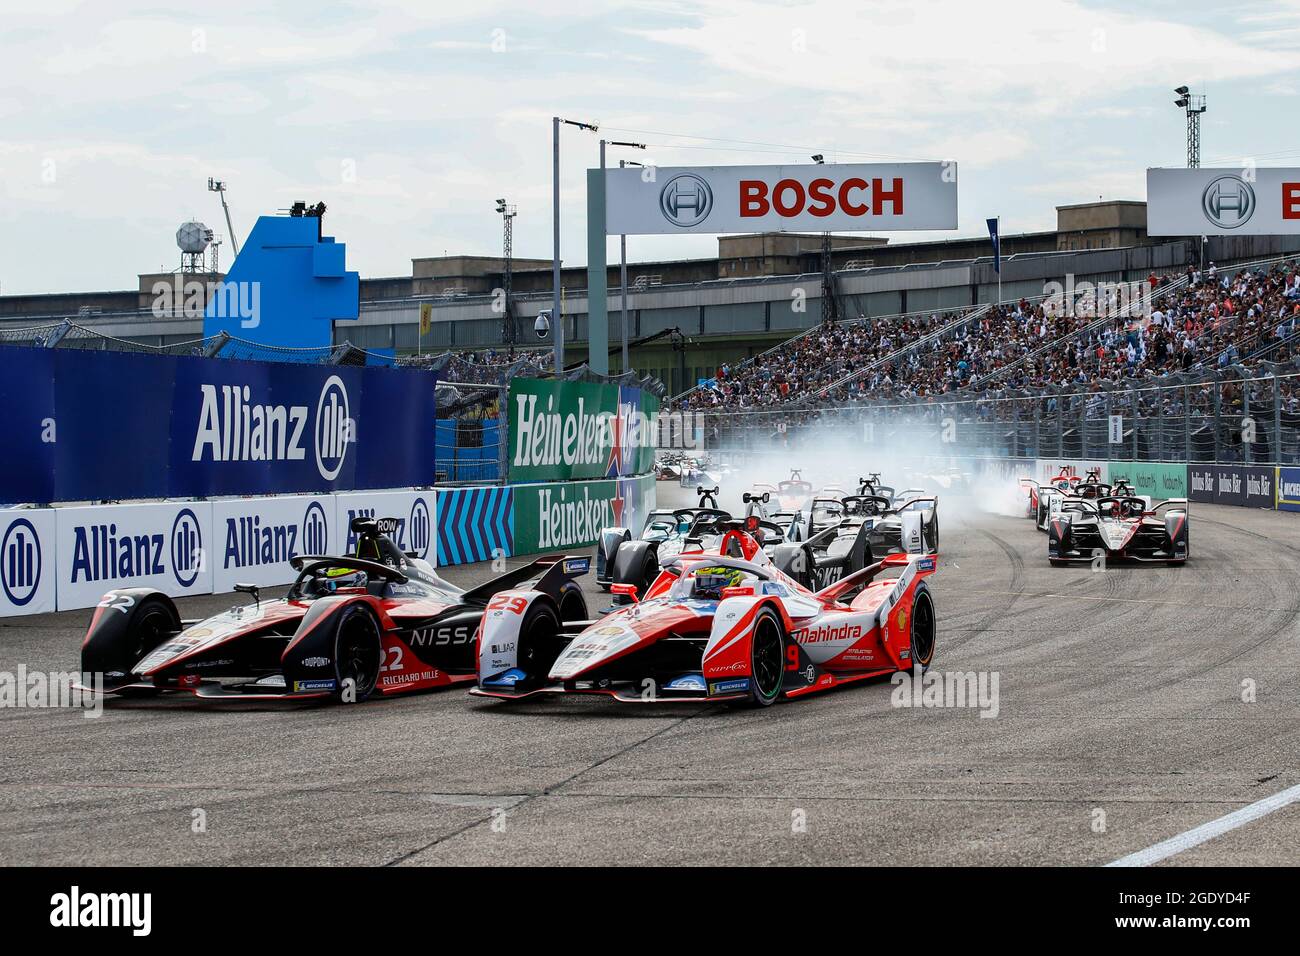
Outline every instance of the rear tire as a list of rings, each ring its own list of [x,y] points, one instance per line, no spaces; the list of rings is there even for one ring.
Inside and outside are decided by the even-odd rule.
[[[353,604],[343,610],[335,632],[335,666],[337,682],[336,697],[341,703],[362,703],[376,691],[383,656],[382,639],[379,623],[372,612],[363,604]]]

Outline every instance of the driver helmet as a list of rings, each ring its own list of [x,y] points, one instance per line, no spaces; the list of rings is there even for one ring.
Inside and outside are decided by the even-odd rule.
[[[345,592],[356,589],[364,589],[368,583],[368,575],[365,571],[342,567],[334,567],[326,570],[321,584],[322,590],[332,593],[341,591]]]
[[[693,597],[715,600],[720,600],[724,588],[737,586],[744,580],[744,573],[739,569],[721,566],[710,566],[697,569],[694,574]]]

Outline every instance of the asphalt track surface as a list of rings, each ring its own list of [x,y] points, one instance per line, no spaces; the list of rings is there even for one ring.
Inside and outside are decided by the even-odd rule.
[[[121,703],[96,720],[68,710],[0,710],[0,862],[8,864],[915,864],[1105,864],[1300,784],[1300,516],[1202,505],[1192,509],[1192,560],[1186,567],[1050,568],[1044,536],[1026,519],[981,514],[963,500],[941,500],[941,563],[933,584],[940,622],[935,669],[998,673],[998,716],[981,718],[979,708],[895,708],[888,678],[756,711],[568,700],[508,705],[470,698],[460,689],[344,706],[225,705],[177,700]],[[1164,860],[1160,865],[1294,865],[1300,855],[1300,803],[1292,804]],[[0,669],[74,670],[89,610],[0,622]],[[200,617],[234,603],[230,595],[180,601],[183,617]],[[481,579],[486,571],[469,566],[445,572],[461,582]],[[204,810],[206,833],[191,832],[196,809]],[[1256,700],[1242,701],[1244,681],[1254,681]],[[593,608],[606,601],[588,586]]]

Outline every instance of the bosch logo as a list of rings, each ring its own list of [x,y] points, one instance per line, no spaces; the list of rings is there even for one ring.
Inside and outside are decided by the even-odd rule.
[[[347,391],[340,377],[333,374],[324,384],[318,402],[315,424],[315,450],[316,462],[320,475],[327,481],[335,480],[343,468],[349,444],[353,437]]]
[[[426,558],[431,538],[431,519],[428,507],[423,498],[417,498],[413,503],[407,524],[407,548],[421,558]]]
[[[661,191],[659,202],[662,213],[669,222],[682,227],[692,227],[704,221],[712,211],[714,199],[711,187],[703,178],[694,174],[680,174],[667,182]]]
[[[1255,211],[1256,199],[1253,187],[1241,177],[1234,175],[1224,175],[1213,180],[1204,190],[1201,201],[1203,213],[1213,224],[1226,229],[1236,228],[1248,222]]]
[[[31,522],[21,518],[11,522],[0,543],[0,583],[7,598],[14,606],[23,606],[29,603],[37,592],[42,568],[42,556],[39,539]]]
[[[329,553],[328,524],[322,505],[318,501],[313,501],[308,505],[302,520],[301,533],[302,553],[308,555],[323,555]]]
[[[198,519],[191,509],[183,509],[176,515],[171,532],[171,556],[173,573],[178,584],[182,587],[188,588],[194,584],[204,564],[202,537]]]

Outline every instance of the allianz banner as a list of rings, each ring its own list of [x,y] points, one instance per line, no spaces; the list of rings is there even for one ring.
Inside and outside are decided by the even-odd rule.
[[[515,379],[510,382],[508,424],[509,479],[512,483],[626,476],[649,473],[653,467],[659,408],[658,398],[633,386],[533,379]]]
[[[1126,478],[1137,494],[1159,500],[1188,497],[1187,466],[1182,464],[1112,461],[1109,465],[1109,480],[1111,484]]]
[[[428,371],[259,362],[113,352],[0,347],[0,395],[14,425],[8,432],[10,462],[0,473],[0,502],[36,502],[315,492],[432,484],[435,476],[434,376]]]
[[[647,514],[655,507],[656,485],[653,475],[628,479],[515,486],[514,491],[514,554],[519,555],[588,547],[595,543],[602,529],[608,527],[629,527],[635,536],[639,535]]]
[[[1275,496],[1277,469],[1272,466],[1190,464],[1188,468],[1190,497],[1192,501],[1270,509],[1275,507]]]

